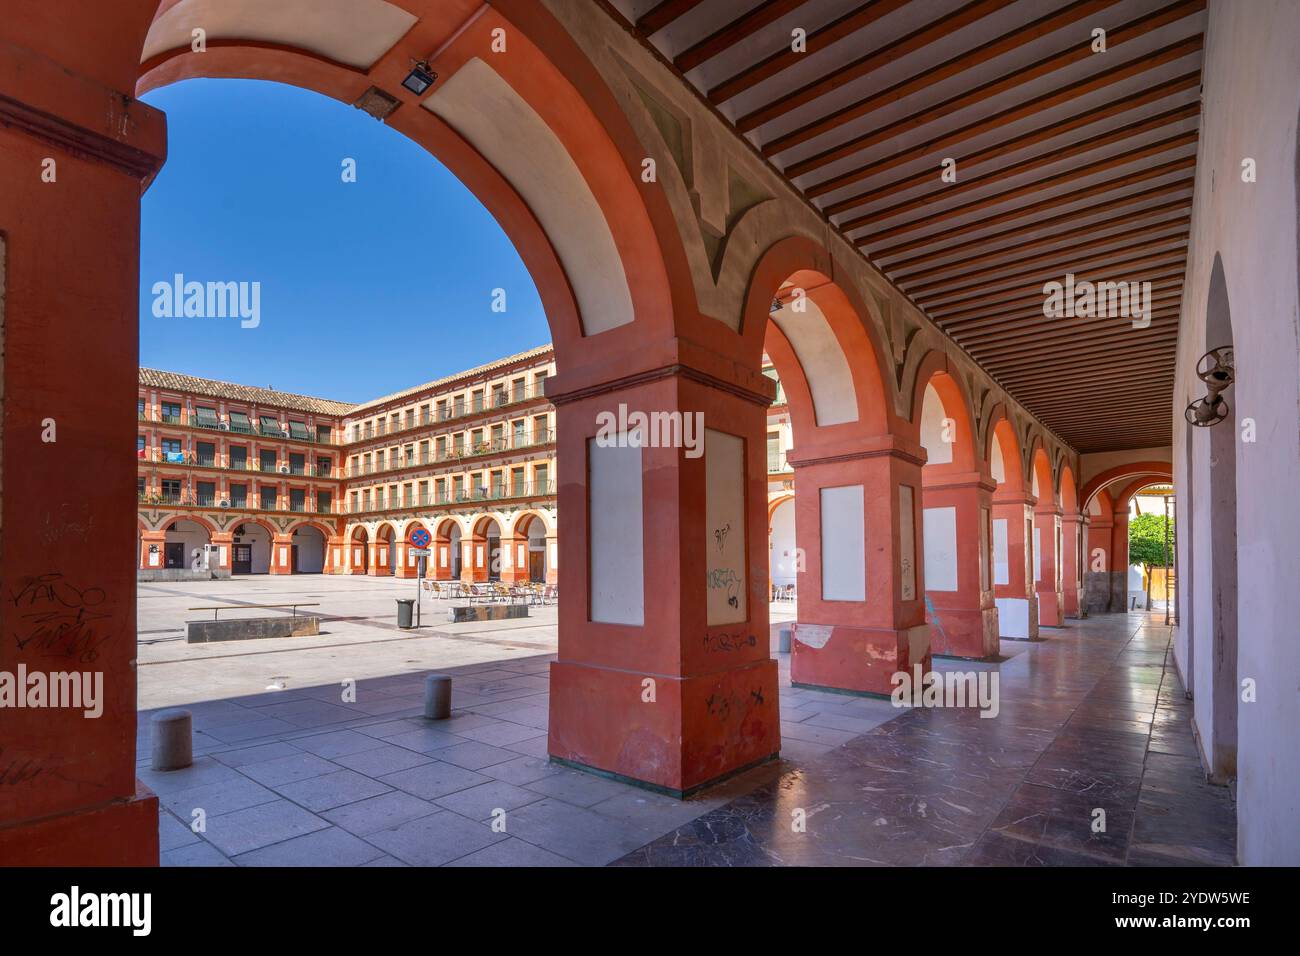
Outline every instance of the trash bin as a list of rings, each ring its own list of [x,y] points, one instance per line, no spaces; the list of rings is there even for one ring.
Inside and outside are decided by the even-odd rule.
[[[397,599],[398,627],[404,629],[409,629],[413,627],[413,617],[414,599]]]

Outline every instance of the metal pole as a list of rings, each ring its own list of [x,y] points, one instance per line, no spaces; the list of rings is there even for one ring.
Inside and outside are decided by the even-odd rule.
[[[425,572],[425,558],[421,556],[417,558],[417,567],[416,588],[417,592],[416,607],[416,628],[420,628],[420,620],[422,604],[422,594],[421,585]]]

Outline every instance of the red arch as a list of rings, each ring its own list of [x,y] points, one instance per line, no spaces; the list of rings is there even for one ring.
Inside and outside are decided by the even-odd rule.
[[[1038,492],[1037,496],[1039,505],[1049,504],[1054,505],[1059,505],[1059,496],[1056,490],[1051,464],[1046,449],[1039,436],[1034,436],[1030,461],[1030,466],[1038,487]]]
[[[757,369],[765,346],[785,386],[794,430],[803,429],[799,442],[801,448],[808,444],[810,430],[818,428],[806,377],[789,343],[770,318],[771,304],[783,283],[794,278],[823,313],[846,359],[856,392],[858,422],[824,427],[837,434],[880,435],[896,431],[891,393],[886,390],[887,371],[881,360],[885,352],[876,339],[868,308],[852,288],[839,285],[830,278],[835,272],[831,255],[823,246],[803,237],[794,236],[777,241],[761,255],[751,274],[741,320],[742,349],[746,363]]]
[[[452,4],[412,0],[402,4],[421,21],[365,72],[297,48],[245,40],[209,41],[208,51],[197,55],[187,46],[150,59],[136,85],[137,94],[193,77],[231,77],[271,80],[299,86],[353,104],[373,83],[397,92],[404,104],[385,120],[438,158],[488,207],[518,249],[538,289],[550,323],[558,363],[583,333],[572,283],[538,220],[512,186],[472,147],[436,115],[413,102],[399,86],[411,58],[428,54],[420,37],[453,36],[431,65],[444,81],[473,58],[488,64],[528,103],[561,142],[591,190],[611,232],[622,263],[636,320],[591,338],[584,348],[584,362],[623,353],[636,343],[659,340],[674,333],[674,317],[697,314],[689,263],[663,190],[640,190],[637,179],[644,150],[609,88],[574,41],[546,9],[532,0],[504,0],[486,9],[473,29],[456,34],[465,13]],[[493,26],[508,29],[510,56],[498,56],[489,50]]]
[[[1171,483],[1173,479],[1171,462],[1147,460],[1119,465],[1101,472],[1086,483],[1080,497],[1083,510],[1087,510],[1093,497],[1101,490],[1125,478],[1150,477],[1162,478]]]
[[[1026,491],[1020,443],[1004,404],[998,403],[992,410],[984,450],[984,458],[991,471],[993,438],[997,437],[1002,453],[1004,476],[1005,480],[999,484],[999,491],[1010,493],[1018,493]]]
[[[210,537],[220,532],[209,520],[196,514],[178,514],[166,521],[160,529],[162,532],[169,530],[174,523],[179,520],[190,520],[204,527]]]
[[[940,350],[929,350],[917,368],[911,403],[911,437],[917,444],[921,444],[921,426],[926,386],[933,385],[938,395],[946,417],[953,420],[956,432],[952,452],[952,462],[937,466],[947,470],[968,472],[975,469],[975,444],[968,396],[958,376],[952,374],[947,354]]]
[[[1060,501],[1063,514],[1072,515],[1080,512],[1079,500],[1076,483],[1073,472],[1069,465],[1062,465],[1060,484]]]

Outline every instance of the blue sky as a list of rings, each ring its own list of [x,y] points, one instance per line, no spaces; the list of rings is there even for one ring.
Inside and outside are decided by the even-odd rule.
[[[317,94],[274,83],[236,80],[192,80],[149,93],[144,100],[168,114],[168,161],[143,198],[139,359],[142,365],[357,403],[544,343],[551,337],[535,287],[510,240],[483,206],[446,168],[413,142],[360,111]],[[233,318],[159,318],[154,316],[154,282],[172,282],[178,272],[188,281],[261,282],[259,326],[247,329]],[[356,159],[357,182],[342,182],[343,159]],[[491,311],[495,288],[506,289],[506,312]]]

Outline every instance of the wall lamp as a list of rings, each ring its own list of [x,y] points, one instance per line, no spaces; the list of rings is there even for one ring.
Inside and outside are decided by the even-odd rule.
[[[413,65],[407,76],[402,82],[402,86],[417,96],[422,95],[433,85],[437,78],[437,74],[430,69],[427,61],[423,60],[413,61]]]
[[[1224,421],[1231,411],[1222,393],[1234,383],[1234,363],[1232,347],[1220,347],[1208,351],[1197,361],[1196,374],[1206,386],[1207,395],[1190,403],[1185,410],[1185,420],[1195,427],[1209,427]]]

